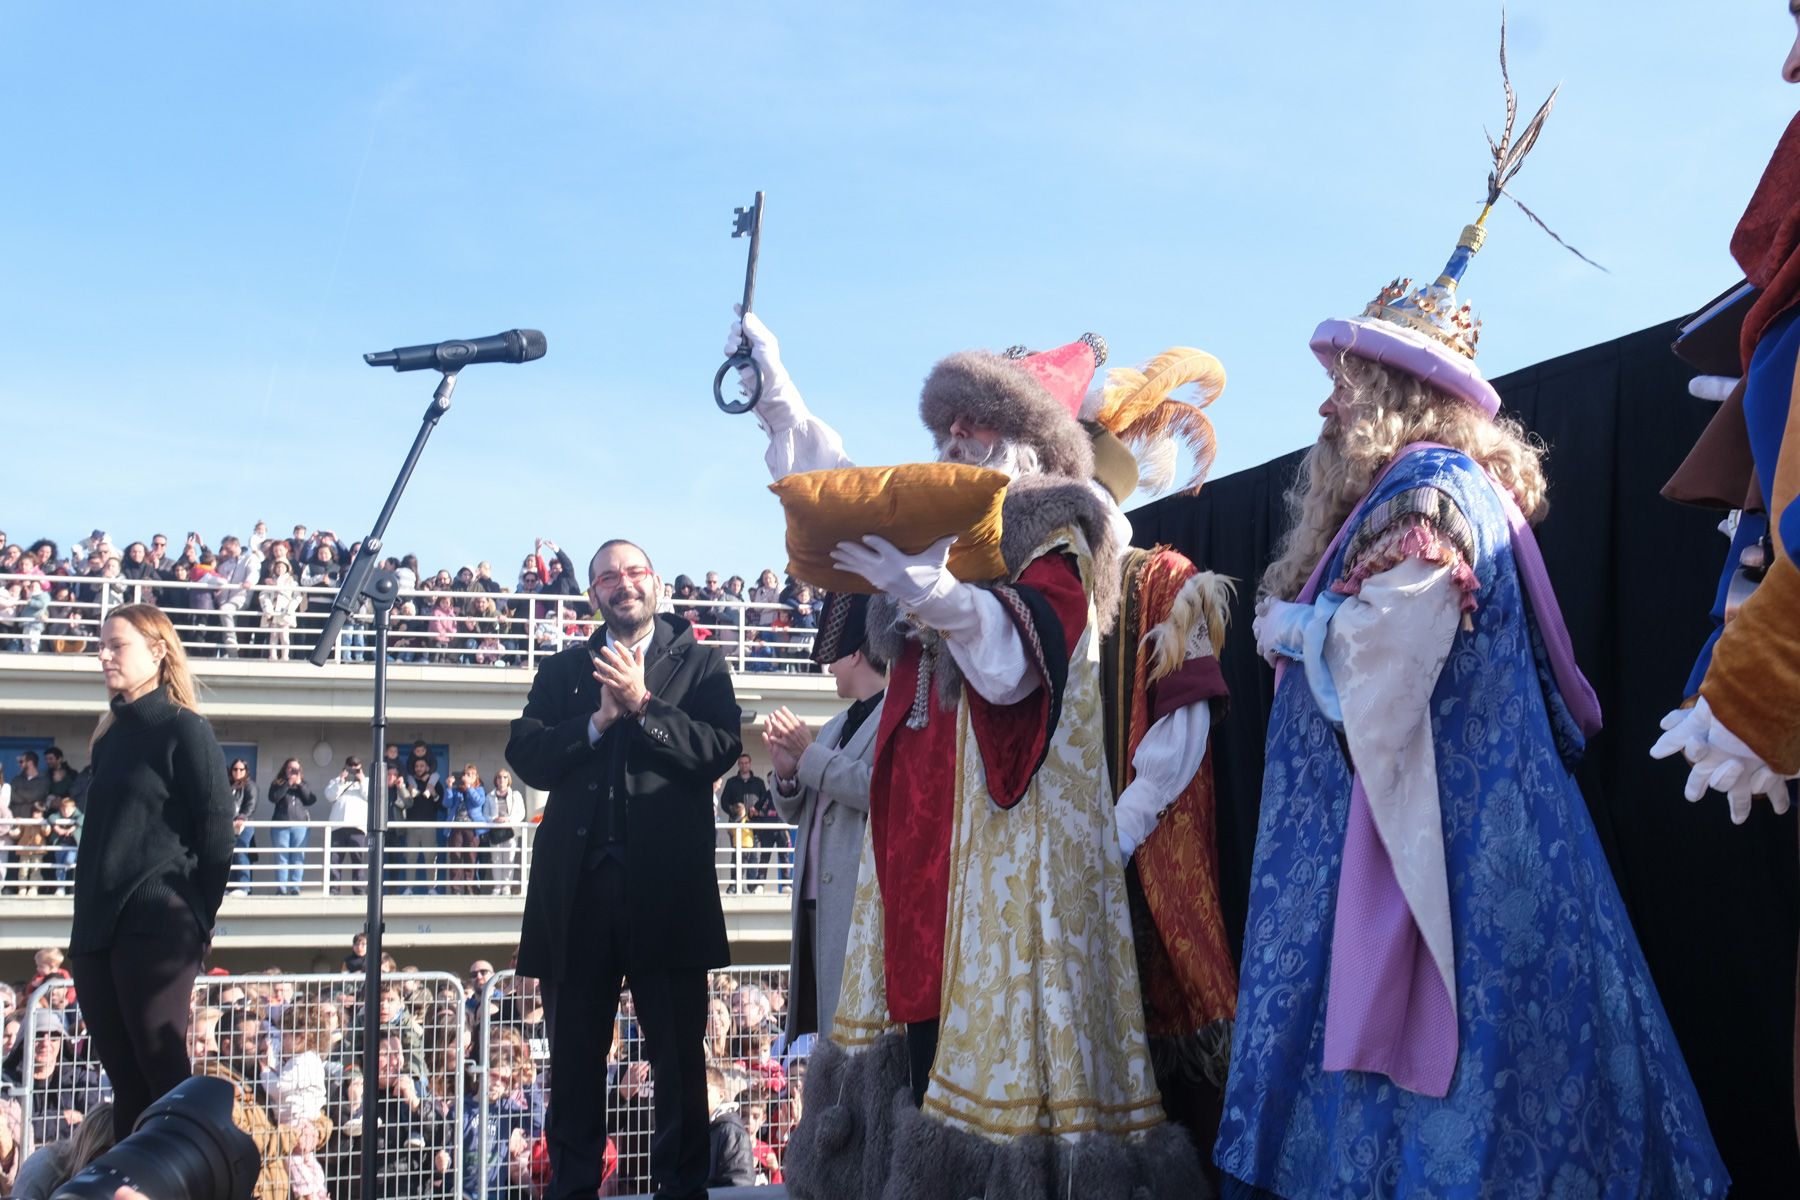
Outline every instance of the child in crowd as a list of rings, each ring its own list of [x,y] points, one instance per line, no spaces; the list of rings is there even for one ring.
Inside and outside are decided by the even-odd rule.
[[[756,1181],[758,1185],[783,1183],[783,1176],[777,1152],[763,1136],[768,1124],[769,1109],[776,1101],[766,1089],[758,1085],[753,1085],[743,1105],[743,1121],[751,1142],[753,1158],[756,1164]]]
[[[747,890],[747,865],[755,846],[754,832],[749,826],[748,810],[742,800],[733,800],[728,803],[724,810],[728,828],[722,831],[731,852],[729,863],[729,881],[726,890],[729,894]]]
[[[772,1056],[772,1046],[780,1031],[772,1017],[747,1032],[745,1038],[747,1055],[737,1061],[738,1067],[745,1072],[751,1083],[775,1094],[781,1093],[786,1087],[785,1071],[780,1062]]]
[[[296,1129],[297,1140],[285,1160],[292,1200],[330,1200],[325,1173],[316,1153],[320,1142],[319,1126],[313,1120],[299,1123]]]
[[[451,892],[465,894],[475,893],[478,878],[485,873],[476,858],[476,848],[482,844],[482,835],[486,828],[486,792],[481,783],[478,767],[470,763],[465,765],[460,775],[452,777],[447,786],[443,803],[444,819],[453,824],[448,833]]]
[[[708,1066],[705,1071],[708,1108],[710,1115],[710,1161],[708,1187],[751,1186],[755,1183],[756,1165],[751,1141],[734,1099],[738,1088],[726,1071],[716,1066]]]
[[[263,1088],[276,1123],[286,1128],[317,1124],[324,1111],[327,1098],[325,1064],[318,1050],[326,1025],[326,1017],[318,1004],[291,1003],[283,1006],[278,1023],[283,1061],[279,1069],[266,1069],[263,1078]]]
[[[449,665],[454,661],[450,656],[457,629],[458,621],[452,598],[447,594],[441,594],[433,600],[428,619],[429,636],[434,653],[430,661],[442,665]]]
[[[297,613],[302,599],[290,564],[284,560],[278,560],[271,564],[267,588],[258,595],[258,603],[263,615],[262,624],[269,632],[270,658],[277,660],[289,659],[290,631],[297,625]]]
[[[22,646],[16,635],[18,627],[17,615],[23,603],[23,584],[17,580],[8,580],[0,589],[0,650],[17,652]]]
[[[84,816],[78,808],[72,794],[64,794],[56,798],[56,807],[46,819],[47,839],[53,850],[55,891],[62,894],[71,891],[80,832]]]

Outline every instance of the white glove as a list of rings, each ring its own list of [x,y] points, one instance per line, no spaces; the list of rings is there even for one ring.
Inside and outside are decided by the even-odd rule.
[[[1650,758],[1661,760],[1680,752],[1687,761],[1692,762],[1705,751],[1707,740],[1706,734],[1711,724],[1711,710],[1702,697],[1693,707],[1677,709],[1667,714],[1660,722],[1660,728],[1666,732],[1650,749]]]
[[[1253,626],[1257,653],[1273,668],[1278,657],[1286,657],[1298,661],[1304,661],[1304,630],[1315,611],[1313,606],[1293,603],[1270,597],[1265,597],[1258,601]]]
[[[908,555],[881,537],[869,534],[859,542],[847,541],[838,544],[832,553],[833,562],[842,570],[860,576],[876,588],[892,597],[904,611],[936,626],[937,616],[954,610],[947,604],[963,586],[947,569],[948,551],[956,539],[955,535],[938,540],[919,555]]]
[[[1724,402],[1741,381],[1740,377],[1701,375],[1690,380],[1688,386],[1689,394],[1696,398],[1716,403]]]
[[[1121,794],[1115,808],[1115,823],[1122,858],[1128,860],[1156,826],[1160,810],[1158,794],[1142,779],[1132,781]]]
[[[751,356],[763,373],[765,398],[773,390],[792,387],[792,380],[780,358],[778,339],[754,312],[744,316],[741,304],[733,304],[735,318],[729,328],[725,352],[728,357],[739,353],[745,341],[749,342]],[[754,387],[754,376],[748,368],[739,368],[740,382],[746,397]]]
[[[1736,735],[1716,720],[1704,696],[1691,709],[1671,711],[1660,723],[1665,733],[1651,749],[1651,758],[1662,759],[1680,752],[1692,766],[1683,794],[1691,802],[1698,802],[1710,788],[1727,794],[1732,822],[1740,824],[1747,820],[1755,795],[1768,795],[1775,812],[1785,814],[1791,802],[1785,781]]]

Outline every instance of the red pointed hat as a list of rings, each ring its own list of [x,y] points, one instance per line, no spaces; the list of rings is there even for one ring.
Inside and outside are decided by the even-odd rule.
[[[1102,357],[1090,340],[1096,336],[1090,334],[1079,340],[1052,350],[1027,355],[1016,360],[1018,365],[1034,376],[1069,413],[1071,417],[1078,419],[1085,398]]]

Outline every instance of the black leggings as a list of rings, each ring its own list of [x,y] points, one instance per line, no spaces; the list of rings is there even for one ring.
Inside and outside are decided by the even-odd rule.
[[[905,1043],[907,1052],[911,1093],[915,1107],[922,1107],[937,1049],[940,1023],[938,1017],[925,1021],[907,1023],[905,1027]]]
[[[149,899],[134,897],[123,910],[108,949],[71,955],[68,963],[94,1051],[114,1089],[114,1124],[121,1141],[131,1130],[143,1110],[191,1074],[187,1042],[193,985],[206,947],[198,919],[184,900],[173,895]]]

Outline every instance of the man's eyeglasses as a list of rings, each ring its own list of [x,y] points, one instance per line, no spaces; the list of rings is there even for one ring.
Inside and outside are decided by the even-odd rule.
[[[483,978],[493,975],[492,969],[475,969],[468,972],[472,978]]]
[[[612,588],[627,580],[633,583],[640,582],[652,574],[650,567],[640,566],[631,566],[619,571],[603,572],[597,576],[596,581],[601,588]]]

